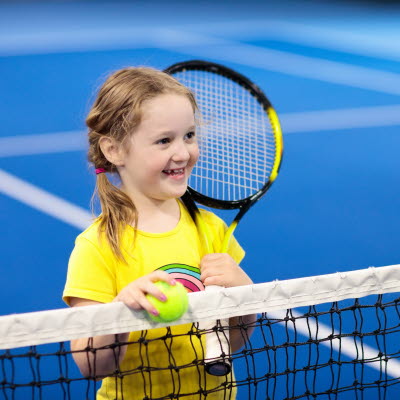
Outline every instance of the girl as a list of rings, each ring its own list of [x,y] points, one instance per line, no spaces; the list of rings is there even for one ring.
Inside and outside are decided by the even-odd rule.
[[[191,281],[187,291],[202,290],[207,284],[228,287],[252,284],[251,280],[238,264],[245,254],[234,238],[227,253],[202,255],[201,244],[195,225],[179,198],[185,193],[189,176],[199,156],[195,116],[197,108],[193,94],[176,80],[163,72],[148,68],[125,68],[112,74],[101,88],[86,121],[89,131],[89,160],[94,166],[97,176],[97,191],[100,201],[102,213],[88,229],[78,236],[69,263],[67,280],[63,296],[66,303],[73,307],[119,301],[136,310],[144,309],[157,316],[157,311],[146,298],[146,293],[165,301],[164,296],[153,283],[160,280],[172,285],[177,284],[174,275],[168,273],[169,266],[179,264],[181,273],[190,272]],[[132,371],[116,384],[116,377],[104,378],[97,399],[115,399],[121,397],[127,399],[160,398],[173,394],[178,397],[193,394],[192,398],[205,398],[200,392],[214,389],[233,378],[207,376],[201,366],[192,363],[202,358],[204,342],[199,337],[186,335],[191,326],[181,325],[176,327],[151,330],[146,333],[146,355],[140,345],[141,332],[104,336],[92,338],[90,343],[93,348],[107,347],[94,353],[78,352],[88,347],[88,339],[75,340],[71,344],[75,360],[84,376],[103,376],[118,371]],[[218,249],[227,226],[214,214],[201,211],[214,236],[213,243]],[[234,392],[225,388],[207,395],[207,399],[234,398]],[[234,330],[231,334],[231,344],[233,352],[244,344],[240,332]],[[168,331],[174,335],[168,351],[163,339]],[[133,343],[128,346],[120,346],[117,353],[110,345],[116,341]],[[109,181],[108,176],[116,175],[120,182],[118,186]],[[246,316],[246,322],[254,322],[254,317]],[[141,369],[144,364],[152,368]]]

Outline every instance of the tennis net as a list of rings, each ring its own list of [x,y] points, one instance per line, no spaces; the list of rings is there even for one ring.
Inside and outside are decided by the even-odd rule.
[[[235,397],[239,399],[391,399],[400,393],[400,307],[400,266],[388,266],[282,281],[277,281],[209,292],[190,293],[190,306],[188,312],[173,327],[150,321],[144,313],[130,310],[121,303],[117,303],[5,316],[0,318],[0,399],[96,399],[96,394],[103,381],[107,381],[107,388],[102,387],[97,397],[103,399],[229,399]],[[212,378],[204,371],[204,335],[225,336],[229,333],[243,338],[244,347],[229,354],[222,353],[220,357],[229,359],[234,368],[234,374]],[[87,346],[82,351],[91,367],[84,377],[74,362],[69,340],[87,338]],[[116,366],[107,377],[97,370],[94,361],[101,351],[110,351],[114,354]],[[118,360],[121,349],[129,344],[118,340],[118,333],[132,332],[129,343],[136,356],[135,362],[123,366]],[[92,336],[115,335],[115,341],[105,349],[93,348]],[[189,362],[181,362],[177,356],[183,339],[191,344],[185,348]],[[165,354],[150,354],[153,343],[161,343]],[[258,317],[248,325],[241,316],[254,314]],[[220,326],[218,318],[231,318],[231,326]]]

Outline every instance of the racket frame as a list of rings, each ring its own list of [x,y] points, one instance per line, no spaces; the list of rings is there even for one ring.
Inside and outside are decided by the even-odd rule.
[[[174,64],[163,71],[169,74],[173,75],[180,72],[194,70],[211,72],[231,80],[235,82],[250,92],[262,106],[267,114],[273,130],[273,134],[275,141],[275,161],[268,180],[265,183],[257,192],[243,199],[237,200],[226,200],[216,199],[202,194],[189,186],[181,199],[188,210],[200,234],[200,236],[207,254],[214,252],[211,236],[208,227],[202,218],[196,202],[208,207],[224,210],[230,210],[239,209],[239,211],[230,225],[225,235],[220,251],[225,253],[228,249],[230,239],[239,222],[244,215],[269,189],[279,173],[283,152],[283,144],[282,133],[278,117],[273,107],[268,99],[259,87],[243,75],[229,68],[222,65],[201,60],[192,60]],[[232,370],[228,339],[229,333],[222,331],[222,333],[215,332],[214,336],[207,335],[207,343],[212,343],[213,348],[219,347],[218,340],[221,346],[222,354],[218,353],[216,357],[209,359],[206,354],[205,370],[212,375],[221,376],[229,374]],[[210,286],[205,289],[212,289]]]
[[[260,88],[245,76],[227,67],[222,65],[201,60],[190,60],[192,61],[180,62],[172,65],[163,71],[172,75],[180,72],[192,70],[205,71],[211,72],[225,77],[235,82],[250,92],[251,95],[257,99],[258,103],[262,105],[270,120],[274,133],[274,137],[276,142],[275,155],[275,161],[269,178],[261,188],[255,193],[243,199],[237,200],[226,200],[216,199],[205,195],[188,186],[187,191],[195,202],[199,203],[208,207],[224,210],[242,209],[233,221],[239,222],[242,217],[254,203],[258,201],[268,190],[276,178],[279,172],[283,153],[283,146],[282,133],[278,117],[269,100]]]

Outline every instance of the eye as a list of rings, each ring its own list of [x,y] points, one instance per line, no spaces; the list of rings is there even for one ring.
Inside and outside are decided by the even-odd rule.
[[[195,138],[196,134],[195,131],[191,131],[186,134],[186,138],[190,140],[191,139]]]
[[[156,144],[159,144],[164,145],[170,143],[170,139],[166,137],[167,138],[163,138],[157,141]]]

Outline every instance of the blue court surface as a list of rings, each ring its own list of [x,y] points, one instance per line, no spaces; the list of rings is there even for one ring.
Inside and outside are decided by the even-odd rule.
[[[250,77],[267,93],[280,117],[284,134],[284,158],[279,177],[270,191],[249,213],[239,227],[236,235],[247,253],[243,265],[256,283],[400,263],[400,4],[395,2],[307,1],[147,1],[54,1],[0,2],[0,192],[1,272],[0,315],[66,307],[61,299],[69,255],[77,235],[89,224],[91,217],[89,205],[95,178],[86,160],[86,142],[84,120],[97,89],[108,73],[124,66],[143,65],[164,68],[178,61],[200,59],[222,63]]]

